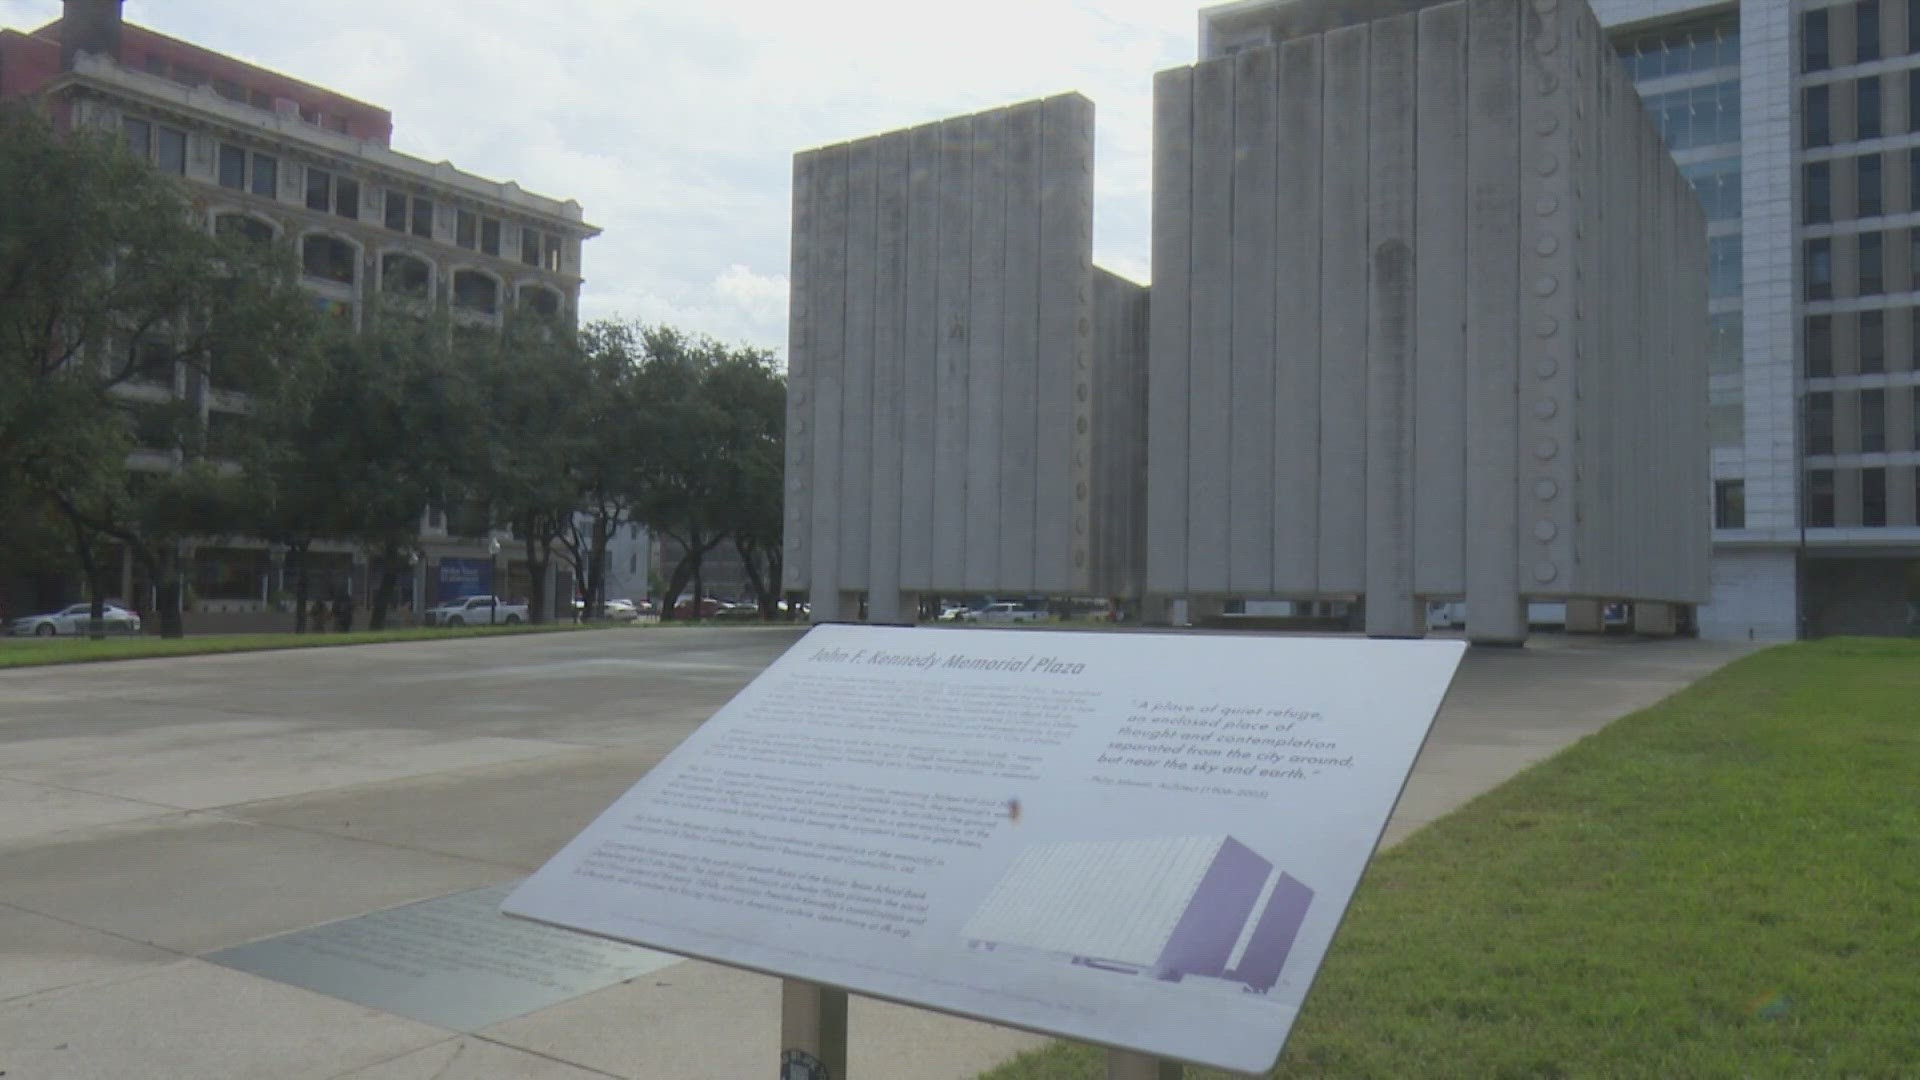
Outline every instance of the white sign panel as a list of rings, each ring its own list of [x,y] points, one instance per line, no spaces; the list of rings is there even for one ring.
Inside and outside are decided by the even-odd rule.
[[[819,626],[754,681],[508,899],[505,912],[652,947],[1004,1024],[1228,1070],[1260,1073],[1274,1064],[1466,648],[1461,643]]]

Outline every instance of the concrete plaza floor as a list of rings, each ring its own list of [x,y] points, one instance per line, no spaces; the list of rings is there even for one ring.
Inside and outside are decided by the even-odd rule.
[[[542,862],[798,636],[796,628],[666,629],[418,643],[0,672],[0,1074],[11,1080],[62,1078],[355,1078],[359,1080],[563,1080],[593,1077],[698,1080],[772,1075],[776,1068],[778,981],[689,961],[471,1033],[454,1032],[229,969],[201,958],[220,949],[402,904],[521,878]],[[1748,650],[1730,645],[1544,637],[1529,648],[1469,655],[1387,835],[1393,841],[1619,716],[1655,702]],[[870,1001],[855,1001],[850,1022],[854,1077],[967,1078],[1042,1039]]]

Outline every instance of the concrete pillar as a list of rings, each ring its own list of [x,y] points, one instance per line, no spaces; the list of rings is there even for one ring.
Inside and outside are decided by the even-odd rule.
[[[1677,633],[1678,623],[1675,605],[1655,602],[1638,601],[1633,604],[1634,631],[1639,635],[1654,637],[1672,637]]]
[[[1604,633],[1603,602],[1598,600],[1568,600],[1566,604],[1566,633],[1595,635]]]

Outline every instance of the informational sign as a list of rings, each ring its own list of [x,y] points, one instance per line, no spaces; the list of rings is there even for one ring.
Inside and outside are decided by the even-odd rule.
[[[493,565],[490,559],[442,558],[438,564],[436,601],[445,602],[471,596],[492,594]]]
[[[498,909],[513,885],[496,885],[336,922],[224,950],[204,958],[219,964],[456,1031],[470,1032],[631,979],[677,962],[677,957],[503,917]]]
[[[1458,666],[1465,644],[1329,639],[820,626],[801,640],[509,897],[506,913],[652,947],[983,1020],[1227,1070],[1262,1073],[1275,1062]]]

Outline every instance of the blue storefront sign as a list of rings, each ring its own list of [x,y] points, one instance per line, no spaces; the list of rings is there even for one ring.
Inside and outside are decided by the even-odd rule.
[[[490,559],[478,559],[444,558],[439,562],[436,595],[437,602],[444,602],[469,596],[490,594],[492,590],[493,567]]]

